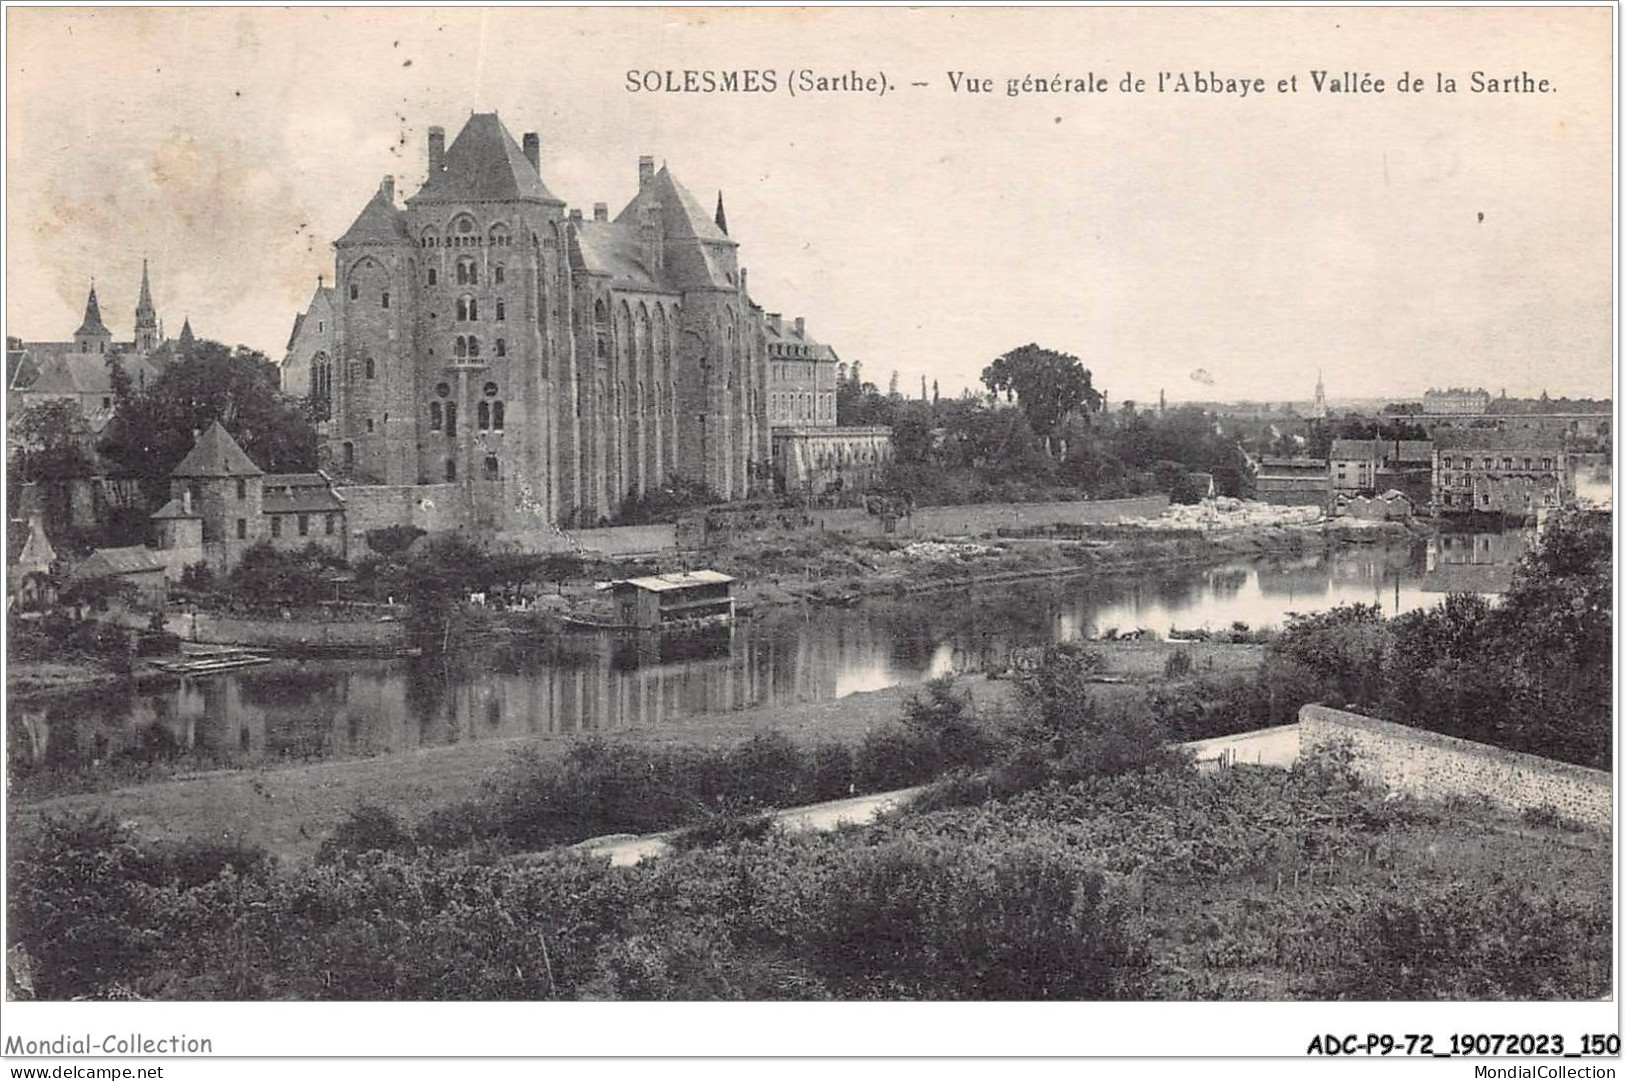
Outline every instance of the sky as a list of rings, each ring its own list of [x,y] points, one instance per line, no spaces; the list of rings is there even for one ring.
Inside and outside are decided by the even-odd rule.
[[[171,336],[188,315],[198,334],[282,355],[295,314],[333,266],[332,245],[389,173],[405,198],[424,181],[428,126],[455,134],[472,111],[496,111],[513,133],[540,132],[545,183],[572,207],[621,206],[635,194],[638,155],[655,155],[709,208],[720,189],[756,302],[795,317],[883,388],[894,369],[906,394],[935,379],[947,395],[974,383],[992,357],[1029,341],[1079,356],[1112,399],[1305,400],[1322,371],[1330,398],[1414,397],[1430,386],[1473,385],[1517,395],[1607,396],[1612,377],[1610,9],[155,9],[10,9],[7,13],[6,333],[62,341],[77,327],[92,277],[114,334],[129,337],[143,255],[151,260],[155,302]],[[780,88],[761,94],[629,92],[628,71],[771,69]],[[1126,72],[1155,82],[1157,71],[1266,79],[1265,94],[1120,93]],[[886,76],[889,93],[787,93],[791,70]],[[1105,78],[1109,91],[1008,95],[1007,80],[1025,75]],[[1387,81],[1385,94],[1314,93],[1311,70],[1368,72]],[[1550,79],[1552,93],[1469,93],[1472,71]],[[992,94],[952,90],[954,72],[993,79]],[[1402,72],[1424,74],[1428,93],[1399,94],[1393,84]],[[1459,93],[1436,93],[1434,72],[1455,76]],[[1295,74],[1297,94],[1275,89]]]

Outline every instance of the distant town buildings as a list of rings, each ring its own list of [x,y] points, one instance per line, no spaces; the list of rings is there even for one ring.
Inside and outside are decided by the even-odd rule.
[[[834,349],[811,338],[806,332],[804,319],[798,316],[788,325],[777,312],[766,314],[769,416],[771,425],[834,426],[836,422],[836,387],[840,361]]]
[[[1481,387],[1474,389],[1453,387],[1443,390],[1431,388],[1424,393],[1422,405],[1424,414],[1483,414],[1487,412],[1491,399],[1490,393]]]
[[[26,341],[14,338],[7,341],[8,408],[12,413],[49,400],[65,400],[78,405],[92,432],[100,431],[113,414],[114,396],[109,360],[116,358],[137,389],[156,379],[193,339],[189,320],[184,323],[178,342],[167,339],[153,302],[147,263],[144,259],[140,291],[134,313],[132,338],[117,340],[104,322],[95,285],[90,286],[81,323],[69,341]]]
[[[1267,457],[1261,460],[1254,482],[1256,498],[1261,502],[1286,506],[1313,506],[1327,511],[1330,506],[1331,493],[1327,460],[1309,457]]]
[[[1531,517],[1543,509],[1572,503],[1575,487],[1574,464],[1561,436],[1537,430],[1506,430],[1469,428],[1440,430],[1435,437],[1433,473],[1433,507],[1435,514],[1454,515],[1473,513]]]

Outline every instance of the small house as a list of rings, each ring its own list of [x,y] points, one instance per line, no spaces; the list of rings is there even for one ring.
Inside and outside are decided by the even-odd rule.
[[[167,594],[169,559],[160,551],[139,546],[98,549],[74,568],[71,578],[76,581],[97,578],[109,578],[131,585],[139,597],[148,603],[162,605],[167,599]]]
[[[728,624],[734,619],[733,577],[712,570],[701,570],[628,579],[614,583],[613,589],[618,623],[644,630],[674,629]]]

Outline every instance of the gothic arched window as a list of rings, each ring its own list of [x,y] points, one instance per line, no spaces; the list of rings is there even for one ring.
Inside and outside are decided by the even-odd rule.
[[[503,357],[507,356],[505,339],[499,338],[495,340],[495,354],[499,357]]]
[[[492,403],[492,428],[497,431],[502,431],[504,428],[505,414],[505,403],[499,400]]]
[[[434,401],[429,404],[430,429],[433,431],[439,431],[442,427],[443,420],[441,402]]]
[[[494,283],[498,285],[504,284],[505,276],[505,270],[503,265],[499,264],[494,267]]]
[[[503,300],[497,299],[495,309],[495,320],[499,322],[505,321],[505,304]]]
[[[459,358],[466,357],[468,353],[467,337],[459,335],[455,340],[454,351],[454,355]]]
[[[490,403],[482,400],[478,403],[477,410],[477,426],[479,430],[484,431],[489,430],[491,417],[490,410]]]
[[[480,344],[477,337],[469,336],[467,340],[468,342],[468,356],[474,358],[480,356]]]

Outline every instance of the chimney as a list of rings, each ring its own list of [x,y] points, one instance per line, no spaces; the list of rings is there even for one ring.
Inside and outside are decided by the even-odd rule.
[[[795,333],[797,337],[805,338],[805,322],[804,317],[797,316],[794,320]]]
[[[748,294],[748,268],[741,268],[739,273],[740,291],[742,293]]]
[[[569,213],[569,220],[578,223],[583,221],[583,213],[581,209],[577,208],[572,208]]]
[[[431,179],[443,170],[444,166],[445,142],[445,132],[443,127],[437,126],[431,126],[428,130],[429,173]]]
[[[652,272],[659,272],[663,263],[663,231],[661,223],[661,205],[657,202],[652,201],[644,205],[640,227],[640,237],[645,267]]]
[[[394,205],[395,197],[394,178],[391,174],[383,177],[379,189],[379,193],[385,201],[391,205]]]
[[[523,152],[534,168],[539,172],[540,166],[539,160],[540,156],[539,135],[534,132],[523,133],[522,140]]]
[[[776,333],[782,333],[782,318],[781,313],[771,312],[766,314],[768,321]]]
[[[602,202],[596,202],[593,207],[593,220],[596,222],[608,222],[608,208],[606,203]]]
[[[654,160],[652,156],[640,156],[638,160],[639,191],[647,187],[654,177]]]

